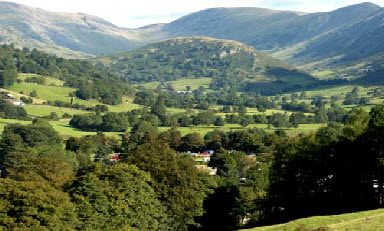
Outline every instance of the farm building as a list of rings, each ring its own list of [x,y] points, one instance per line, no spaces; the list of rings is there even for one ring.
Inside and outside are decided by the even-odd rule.
[[[23,101],[15,99],[6,99],[7,102],[16,106],[22,106],[26,104],[23,102]]]

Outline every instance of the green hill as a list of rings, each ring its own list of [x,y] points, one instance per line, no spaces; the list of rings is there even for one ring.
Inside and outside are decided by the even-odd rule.
[[[327,216],[322,216],[306,218],[297,220],[284,224],[269,226],[254,228],[246,231],[310,231],[329,231],[333,230],[342,231],[352,230],[355,231],[377,231],[384,230],[384,209],[375,210],[355,213]]]
[[[146,83],[156,81],[171,81],[179,79],[196,79],[205,77],[212,78],[212,82],[209,87],[214,90],[223,88],[234,87],[239,90],[254,91],[266,91],[265,85],[268,84],[272,90],[286,90],[296,88],[302,88],[317,81],[312,76],[296,69],[292,66],[273,58],[251,47],[239,42],[226,40],[221,40],[205,37],[180,37],[151,44],[136,50],[118,54],[106,56],[97,60],[105,64],[114,72],[123,77],[128,78],[131,83]]]
[[[237,40],[253,46],[257,49],[266,51],[275,57],[311,71],[320,68],[330,68],[338,70],[342,68],[354,66],[356,61],[361,62],[366,58],[375,55],[384,51],[384,47],[380,41],[383,37],[382,31],[383,19],[383,9],[377,5],[370,3],[363,3],[342,8],[333,11],[309,14],[289,11],[281,11],[258,8],[213,8],[190,14],[163,26],[162,30],[170,36],[208,36],[223,39]]]

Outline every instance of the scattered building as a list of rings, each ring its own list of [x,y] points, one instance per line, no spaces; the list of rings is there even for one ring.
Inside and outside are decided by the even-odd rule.
[[[119,157],[120,153],[114,153],[109,155],[109,160],[112,161],[118,161],[119,159]]]
[[[9,99],[14,99],[14,95],[12,94],[6,94],[6,97]]]
[[[18,106],[24,106],[25,104],[23,101],[15,99],[6,99],[7,102],[13,105]]]
[[[174,91],[178,94],[189,94],[193,92],[191,91],[182,91],[176,90],[178,91]]]

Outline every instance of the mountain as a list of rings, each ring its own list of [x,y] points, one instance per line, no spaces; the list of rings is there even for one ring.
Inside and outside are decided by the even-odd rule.
[[[348,6],[330,12],[314,13],[307,13],[291,11],[283,11],[260,8],[247,7],[233,8],[214,8],[204,10],[187,15],[167,24],[154,24],[135,29],[121,28],[94,16],[83,14],[54,13],[9,2],[0,2],[0,43],[14,43],[19,47],[37,48],[49,53],[56,54],[60,56],[82,58],[122,52],[142,47],[152,42],[175,37],[203,36],[242,42],[285,62],[289,63],[323,78],[354,78],[365,76],[368,72],[377,70],[377,62],[384,63],[384,42],[384,9],[372,3],[365,3]]]
[[[104,20],[94,16],[83,14],[55,13],[10,2],[0,2],[0,41],[4,43],[13,43],[17,46],[23,47],[36,48],[62,56],[79,57],[84,57],[124,51],[142,46],[148,43],[147,38],[156,39],[158,34],[161,34],[156,27],[151,27],[139,29],[130,29],[120,28]]]
[[[269,34],[274,33],[273,28],[286,22],[300,18],[301,15],[305,15],[305,13],[292,12],[288,11],[280,11],[261,8],[212,8],[187,15],[164,26],[162,30],[170,36],[204,36],[241,41],[254,46],[259,49],[268,49],[274,46],[275,43],[265,37]],[[264,40],[261,44],[254,41],[258,38]]]
[[[289,11],[280,11],[258,8],[217,8],[205,10],[188,15],[166,25],[161,29],[170,36],[207,36],[244,42],[260,50],[266,51],[275,57],[294,64],[302,65],[330,59],[341,58],[357,60],[384,51],[382,44],[377,42],[384,38],[382,34],[382,15],[384,11],[381,7],[371,3],[363,3],[338,9],[330,12],[309,14]]]
[[[292,66],[270,57],[264,53],[257,50],[250,46],[236,41],[222,40],[205,37],[178,37],[159,42],[153,43],[139,49],[123,53],[105,56],[97,60],[122,77],[128,79],[132,83],[141,83],[157,81],[169,81],[179,79],[186,79],[208,77],[212,79],[211,89],[230,88],[228,87],[236,88],[240,90],[271,92],[277,90],[287,90],[295,88],[302,88],[310,84],[314,84],[316,80],[308,74],[297,70]]]

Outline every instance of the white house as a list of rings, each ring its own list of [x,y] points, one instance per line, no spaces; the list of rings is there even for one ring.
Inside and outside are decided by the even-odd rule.
[[[15,99],[9,99],[5,101],[10,102],[8,103],[12,104],[16,106],[24,106],[25,104],[23,101]]]

